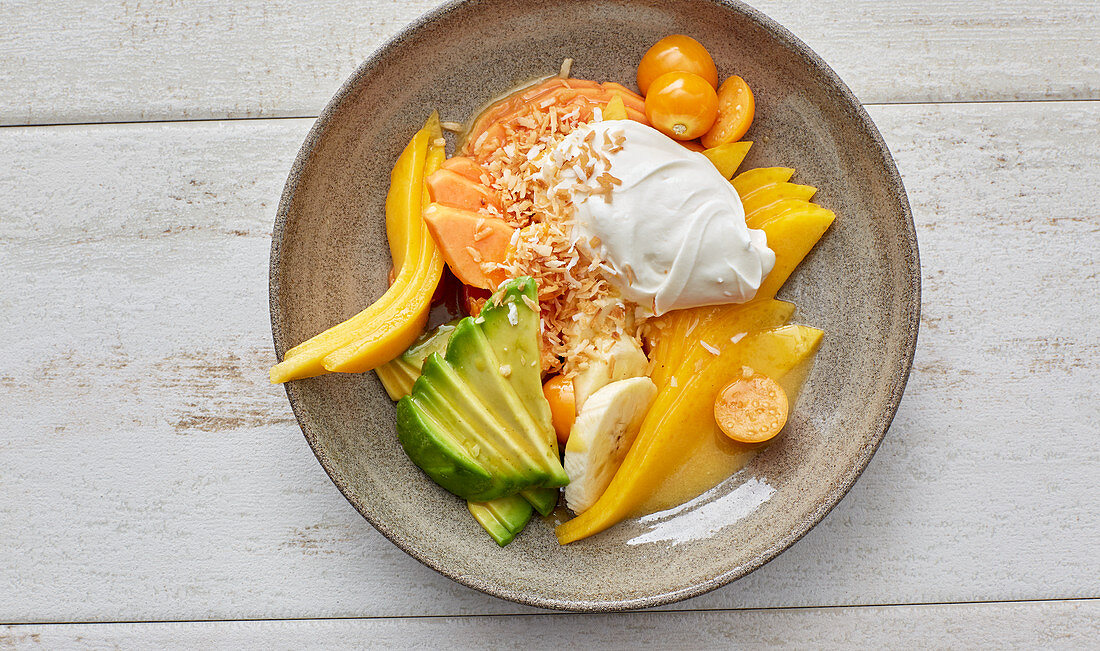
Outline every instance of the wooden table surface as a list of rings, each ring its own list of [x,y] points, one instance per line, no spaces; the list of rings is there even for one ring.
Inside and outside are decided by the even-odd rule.
[[[718,591],[651,612],[588,616],[548,613],[487,597],[432,572],[383,539],[339,494],[309,451],[280,387],[268,385],[265,371],[273,359],[267,309],[267,263],[274,212],[292,159],[319,110],[351,71],[383,41],[436,2],[356,0],[142,0],[2,1],[0,11],[0,415],[0,648],[115,647],[492,646],[581,644],[685,646],[951,646],[1086,647],[1100,639],[1100,138],[1100,3],[1095,0],[768,0],[754,3],[816,49],[863,100],[894,154],[907,186],[920,241],[924,293],[920,340],[909,385],[892,429],[856,487],[809,535],[764,568]]]

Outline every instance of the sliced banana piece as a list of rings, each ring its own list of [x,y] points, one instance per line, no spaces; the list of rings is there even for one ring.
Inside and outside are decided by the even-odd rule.
[[[589,508],[604,492],[621,464],[638,433],[647,412],[658,391],[656,385],[647,377],[636,377],[611,382],[591,394],[580,411],[572,428],[565,450],[564,466],[570,481],[564,490],[566,505],[578,515]]]
[[[636,339],[628,336],[618,340],[605,337],[594,340],[596,351],[592,356],[588,367],[574,376],[573,382],[575,401],[579,413],[585,403],[596,391],[610,383],[624,379],[645,376],[648,364],[648,359]]]

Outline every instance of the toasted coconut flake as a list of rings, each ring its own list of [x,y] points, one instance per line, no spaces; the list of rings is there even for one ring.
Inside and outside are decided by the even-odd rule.
[[[574,62],[573,58],[565,58],[562,63],[559,72],[559,77],[564,78],[568,78],[571,73],[571,69]]]
[[[565,156],[556,147],[565,135],[586,123],[578,106],[561,108],[540,102],[504,124],[504,140],[475,142],[469,152],[476,156],[485,170],[485,184],[500,195],[503,210],[487,210],[513,227],[507,258],[502,264],[482,263],[484,272],[501,271],[506,277],[531,276],[537,281],[538,302],[523,298],[531,309],[540,312],[541,366],[545,371],[560,371],[569,377],[588,364],[591,356],[599,353],[590,341],[597,334],[613,338],[638,337],[637,325],[644,322],[643,310],[633,304],[627,305],[603,277],[611,269],[598,258],[598,239],[591,251],[580,252],[570,235],[574,213],[572,192],[600,193],[607,199],[618,179],[608,173],[607,145],[597,143],[590,129],[575,155]],[[475,228],[475,241],[481,238],[482,228]],[[564,172],[577,177],[565,183]]]
[[[489,131],[483,131],[478,137],[475,141],[474,146],[474,150],[480,149],[483,145],[489,134]]]
[[[633,269],[631,265],[627,264],[623,264],[623,273],[626,277],[628,283],[633,284],[637,283],[637,278]]]

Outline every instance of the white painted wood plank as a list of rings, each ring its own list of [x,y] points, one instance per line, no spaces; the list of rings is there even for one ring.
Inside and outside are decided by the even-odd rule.
[[[0,622],[481,614],[531,611],[457,586],[397,551],[346,504],[308,451],[279,388],[266,385],[266,369],[271,360],[266,301],[266,262],[274,203],[308,120],[254,121],[0,129],[0,340],[0,414]],[[911,383],[892,431],[856,488],[821,525],[773,563],[733,585],[676,608],[799,606],[1084,597],[1100,596],[1100,519],[1097,381],[1100,341],[1097,277],[1100,222],[1092,195],[1100,183],[1100,102],[875,107],[873,115],[897,154],[914,206],[924,265],[924,324]]]
[[[379,44],[438,2],[434,0],[289,0],[236,2],[152,0],[144,2],[77,0],[61,3],[8,0],[0,20],[0,124],[37,124],[201,118],[296,116],[316,115],[343,81]],[[961,0],[761,0],[752,4],[793,31],[831,64],[864,102],[1100,98],[1100,4],[1092,0]]]
[[[539,615],[425,618],[46,625],[0,626],[0,647],[16,649],[61,648],[84,649],[141,648],[172,649],[292,649],[405,648],[552,649],[568,648],[759,649],[910,648],[990,649],[1085,649],[1100,637],[1100,600],[1072,601],[692,612],[634,613],[611,615]]]

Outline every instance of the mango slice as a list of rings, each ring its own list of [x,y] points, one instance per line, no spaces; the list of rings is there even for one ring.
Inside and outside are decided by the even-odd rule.
[[[762,227],[767,237],[768,246],[775,252],[776,261],[772,270],[758,289],[755,300],[773,297],[829,227],[836,217],[833,212],[822,209],[809,211],[793,212],[781,215],[766,223]]]
[[[788,208],[776,215],[759,219],[754,219],[754,223],[759,224],[754,228],[763,229],[769,223],[782,216],[794,213],[801,213],[806,220],[812,215],[816,215],[821,218],[831,221],[835,219],[835,213],[812,203],[808,203],[808,206]]]
[[[752,141],[740,141],[723,144],[709,149],[705,149],[702,153],[709,159],[726,179],[731,179],[742,162],[747,155],[752,145]]]
[[[408,274],[409,279],[391,314],[381,316],[365,328],[358,336],[324,357],[323,366],[329,372],[360,373],[371,370],[393,359],[405,351],[424,330],[429,314],[431,299],[441,279],[444,263],[442,256],[422,216],[423,208],[429,204],[429,192],[426,181],[427,177],[440,168],[445,156],[441,130],[436,115],[435,132],[422,174],[420,201],[414,213],[420,226],[420,246],[417,267]],[[408,269],[402,266],[395,284]]]
[[[747,366],[773,378],[781,377],[796,367],[814,353],[823,335],[822,331],[804,326],[784,326],[747,335],[736,343],[729,342],[696,372],[684,379],[685,384],[676,396],[667,389],[659,393],[645,420],[636,440],[608,488],[595,504],[579,516],[558,526],[556,532],[559,542],[565,544],[593,535],[634,514],[670,474],[677,472],[706,437],[713,436],[713,403],[718,391]]]
[[[388,355],[380,364],[398,355],[409,346],[422,329],[427,316],[428,303],[442,274],[443,261],[420,215],[427,192],[424,184],[425,170],[434,171],[446,156],[441,141],[442,135],[437,114],[433,114],[423,128],[415,134],[399,158],[391,174],[391,185],[386,204],[387,231],[397,276],[390,288],[376,301],[362,312],[289,350],[282,361],[270,370],[270,379],[274,384],[326,373],[325,357],[339,349],[370,337],[379,346],[376,357]]]
[[[746,215],[746,224],[751,228],[760,228],[760,225],[774,217],[784,213],[796,210],[801,210],[820,209],[818,205],[802,199],[783,199],[776,202],[757,209],[750,215]]]
[[[710,353],[698,342],[703,341],[709,346],[725,345],[740,335],[785,324],[796,309],[792,303],[767,298],[745,304],[701,307],[674,311],[662,317],[657,325],[658,332],[650,338],[653,345],[650,356],[652,369],[650,377],[660,390],[669,384],[672,375],[681,375],[689,357],[692,363]]]
[[[759,189],[741,197],[746,215],[750,215],[759,209],[785,199],[798,199],[809,201],[817,191],[815,187],[783,182],[764,186]]]
[[[616,94],[606,105],[602,112],[603,120],[628,120],[626,108],[621,95]]]
[[[768,168],[756,168],[748,170],[738,175],[731,181],[743,201],[753,193],[765,187],[789,181],[796,171],[792,168],[782,167],[770,167]]]

